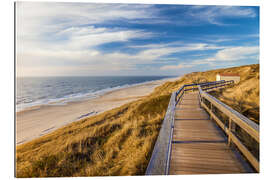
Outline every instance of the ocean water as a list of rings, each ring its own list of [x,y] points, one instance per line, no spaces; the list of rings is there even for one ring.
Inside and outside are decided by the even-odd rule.
[[[94,98],[103,94],[110,91],[118,89],[136,85],[141,84],[152,81],[168,78],[171,78],[167,76],[115,76],[111,77],[105,76],[100,76],[96,77],[22,77],[16,78],[16,112],[23,110],[26,108],[38,105],[42,105],[46,104],[51,105],[55,105],[64,104],[71,101],[78,101],[80,100]]]

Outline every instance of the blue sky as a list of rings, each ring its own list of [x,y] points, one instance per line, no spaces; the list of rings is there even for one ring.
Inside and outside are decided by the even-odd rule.
[[[105,4],[83,3],[51,3],[17,2],[16,7],[16,38],[17,76],[91,76],[114,75],[181,75],[189,72],[198,71],[249,64],[259,63],[259,7],[219,6],[160,5],[138,4]]]

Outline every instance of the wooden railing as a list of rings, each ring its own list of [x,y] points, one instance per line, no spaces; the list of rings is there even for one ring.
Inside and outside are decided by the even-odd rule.
[[[174,91],[171,96],[170,100],[165,117],[162,124],[160,131],[153,150],[151,158],[146,171],[146,175],[164,175],[168,174],[169,166],[169,156],[171,149],[172,134],[172,130],[174,122],[175,109],[176,103],[175,98],[176,100],[176,94]]]
[[[203,108],[209,113],[210,117],[210,118],[214,119],[221,129],[227,134],[228,138],[228,145],[230,145],[234,144],[237,148],[243,155],[253,167],[258,173],[259,171],[259,161],[241,141],[237,136],[236,133],[236,125],[240,128],[242,129],[250,136],[259,143],[259,125],[255,123],[246,117],[236,111],[230,107],[220,101],[206,92],[205,92],[201,86],[198,86],[199,92],[200,103]],[[217,116],[216,109],[228,118],[228,122],[227,125]]]

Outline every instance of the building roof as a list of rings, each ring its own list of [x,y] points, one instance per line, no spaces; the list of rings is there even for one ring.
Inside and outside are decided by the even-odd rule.
[[[239,74],[235,73],[219,73],[220,76],[239,76]]]

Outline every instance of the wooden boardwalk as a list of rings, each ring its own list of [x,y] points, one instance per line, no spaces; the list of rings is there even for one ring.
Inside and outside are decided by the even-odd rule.
[[[193,92],[195,93],[184,94],[182,99],[176,107],[175,112],[175,116],[170,163],[169,174],[198,174],[241,173],[246,172],[243,164],[239,160],[227,144],[226,137],[222,133],[213,120],[210,120],[208,115],[203,108],[200,107],[199,101],[198,92]]]

